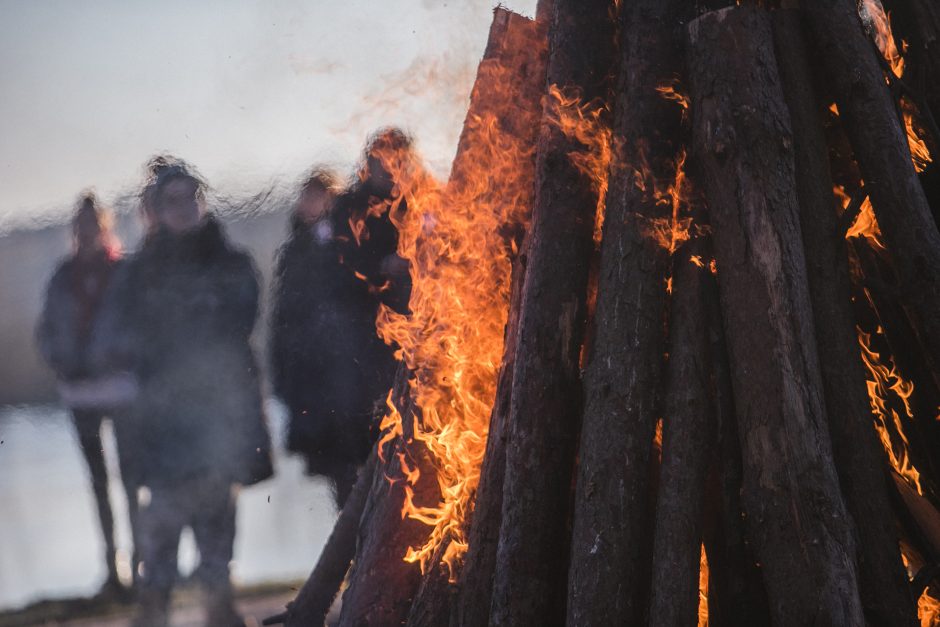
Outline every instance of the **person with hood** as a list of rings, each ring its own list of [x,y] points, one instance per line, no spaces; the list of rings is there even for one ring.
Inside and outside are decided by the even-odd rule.
[[[335,176],[325,169],[315,168],[303,183],[291,219],[291,234],[276,258],[270,342],[273,389],[289,410],[287,449],[304,457],[308,474],[328,478],[337,508],[342,508],[355,480],[358,467],[365,461],[374,439],[373,420],[375,405],[388,391],[395,366],[391,351],[376,334],[375,321],[379,302],[367,282],[342,263],[331,214],[337,196]]]
[[[174,159],[151,166],[151,178],[142,195],[147,215],[152,222],[139,252],[125,264],[108,293],[96,334],[97,358],[114,369],[133,372],[140,390],[129,412],[141,447],[138,461],[140,480],[150,496],[140,505],[139,528],[141,565],[140,606],[135,625],[142,627],[166,626],[169,598],[177,576],[177,555],[181,529],[191,527],[201,557],[194,577],[204,585],[207,626],[224,627],[244,624],[235,609],[229,567],[233,552],[238,486],[256,483],[273,475],[270,439],[263,413],[259,374],[249,341],[258,313],[259,283],[252,259],[229,242],[219,221],[205,210],[205,184],[185,163]]]
[[[108,495],[108,478],[101,438],[102,420],[112,412],[111,388],[92,367],[89,357],[91,333],[105,292],[121,262],[119,244],[110,227],[110,216],[100,205],[94,193],[88,192],[81,196],[72,219],[73,253],[60,263],[47,286],[44,304],[36,334],[39,351],[56,376],[61,398],[70,409],[82,452],[89,470],[104,544],[107,578],[99,594],[123,596],[123,587],[118,576],[114,532],[114,517]],[[128,500],[132,531],[135,516],[136,482],[132,472],[126,463],[134,454],[124,446],[119,446],[123,481]]]

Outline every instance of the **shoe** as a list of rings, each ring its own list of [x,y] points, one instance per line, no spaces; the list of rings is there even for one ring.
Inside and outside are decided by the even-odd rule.
[[[207,591],[205,604],[206,614],[206,627],[245,627],[245,623],[244,619],[235,609],[233,596],[231,590]]]
[[[132,623],[132,627],[168,627],[169,623],[169,591],[157,590],[140,590],[139,597],[140,602],[137,613]]]

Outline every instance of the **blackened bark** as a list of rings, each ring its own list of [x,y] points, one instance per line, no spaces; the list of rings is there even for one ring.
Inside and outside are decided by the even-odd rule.
[[[743,469],[731,374],[717,285],[714,276],[710,274],[705,281],[705,304],[709,328],[709,350],[712,371],[717,444],[715,451],[717,456],[707,484],[706,517],[704,540],[709,567],[708,598],[709,625],[713,627],[746,627],[771,624],[766,594],[753,549],[746,536],[744,512],[741,500]]]
[[[934,372],[939,372],[936,361],[940,353],[940,235],[912,163],[905,130],[901,124],[871,41],[864,31],[853,0],[815,0],[802,2],[802,7],[839,109],[840,116],[850,140],[888,250],[895,261],[901,283],[900,299],[924,346]]]
[[[420,471],[420,478],[413,488],[415,503],[419,506],[438,502],[440,495],[432,463],[425,447],[413,440],[414,408],[409,395],[409,372],[402,364],[396,376],[393,398],[403,418],[404,434],[387,443],[383,448],[368,494],[359,527],[356,554],[348,578],[348,586],[343,596],[339,625],[343,627],[362,627],[372,625],[398,625],[404,623],[421,580],[421,573],[417,564],[404,562],[408,546],[420,546],[427,539],[427,525],[402,515],[407,485],[405,464]]]
[[[845,241],[840,231],[828,161],[827,148],[814,91],[798,11],[781,10],[774,13],[774,34],[780,75],[791,118],[799,212],[827,416],[835,461],[847,507],[855,522],[857,532],[860,593],[868,625],[916,625],[916,604],[909,594],[883,471],[885,456],[872,425],[865,373],[860,354],[851,302],[851,287]]]
[[[681,109],[656,91],[657,86],[672,84],[681,67],[681,37],[678,14],[684,3],[676,0],[645,0],[624,4],[621,13],[621,52],[614,131],[624,148],[624,169],[612,171],[603,233],[593,343],[585,374],[585,404],[575,502],[569,578],[568,623],[573,626],[640,622],[647,599],[650,562],[650,511],[648,507],[649,455],[657,413],[664,345],[665,287],[669,264],[668,248],[654,236],[656,226],[668,226],[672,217],[669,204],[658,202],[653,187],[672,179],[681,139]]]
[[[697,237],[678,250],[674,258],[672,292],[669,320],[669,348],[663,417],[663,456],[654,527],[654,542],[649,619],[649,626],[694,626],[698,624],[700,554],[705,491],[704,487],[706,467],[712,452],[714,415],[710,392],[711,376],[708,349],[708,331],[703,299],[704,282],[708,269],[692,263],[690,257],[706,258],[703,238]]]
[[[829,440],[798,219],[790,123],[777,73],[769,12],[739,6],[708,14],[690,23],[688,58],[691,70],[695,154],[700,160],[714,234],[722,309],[725,318],[744,465],[743,503],[748,516],[748,532],[761,564],[773,621],[778,624],[860,625],[863,620],[854,560],[855,549],[850,522],[840,493]]]
[[[452,620],[456,624],[485,625],[488,619],[500,523],[505,462],[505,424],[509,410],[519,311],[525,267],[523,258],[516,257],[513,262],[508,320],[504,336],[504,353],[497,383],[496,399],[491,414],[486,450],[472,512],[466,525],[469,548],[458,574],[460,600],[456,603],[446,567],[434,560],[415,601],[409,624],[443,625]],[[547,24],[538,23],[501,8],[496,8],[485,53],[478,71],[465,124],[454,163],[450,185],[475,185],[479,181],[464,174],[488,165],[469,161],[476,152],[468,149],[475,143],[491,141],[480,132],[490,130],[488,126],[479,124],[480,119],[495,118],[503,140],[510,138],[531,158],[515,163],[514,180],[535,181],[535,149],[542,112],[541,99],[544,93],[547,59]],[[520,229],[509,229],[506,234],[513,251],[522,249],[524,232]],[[510,182],[500,185],[498,164],[493,164],[492,173],[496,178],[489,186],[490,193],[500,194]],[[522,202],[531,209],[535,184],[527,184],[528,197],[500,198],[504,202]]]
[[[529,259],[522,299],[508,434],[502,512],[490,621],[492,625],[555,625],[564,623],[570,489],[581,410],[579,358],[585,321],[588,273],[594,247],[593,232],[597,194],[588,176],[573,162],[571,154],[584,153],[589,149],[551,124],[543,124],[538,145],[536,167],[536,196],[530,230]],[[613,25],[607,0],[556,0],[551,23],[547,83],[579,90],[584,102],[607,99],[613,52]]]
[[[338,517],[333,529],[318,559],[316,566],[299,592],[295,600],[289,604],[284,623],[287,627],[298,627],[322,624],[337,594],[355,553],[357,532],[368,494],[376,473],[377,452],[374,447],[365,465],[360,469],[358,478]]]
[[[523,254],[514,262],[513,269],[510,311],[505,334],[504,352],[497,385],[496,399],[491,414],[487,443],[468,533],[468,549],[460,575],[458,601],[454,607],[452,623],[461,627],[485,627],[489,620],[493,580],[497,559],[497,549],[502,518],[501,513],[506,460],[507,421],[509,417],[519,318],[527,257]]]

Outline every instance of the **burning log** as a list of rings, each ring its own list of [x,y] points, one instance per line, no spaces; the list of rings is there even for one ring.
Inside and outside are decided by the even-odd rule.
[[[647,599],[650,551],[647,498],[648,462],[659,400],[667,278],[678,190],[664,191],[676,179],[680,151],[682,107],[664,97],[656,88],[671,90],[680,66],[681,41],[677,30],[682,1],[645,0],[624,5],[620,14],[621,52],[614,129],[617,142],[623,146],[624,162],[611,178],[603,234],[592,347],[585,374],[585,405],[573,522],[568,609],[568,624],[601,624],[607,622],[638,622]]]
[[[700,552],[705,489],[705,476],[712,449],[714,417],[710,391],[711,375],[709,366],[707,318],[704,311],[704,284],[708,270],[704,261],[704,237],[695,237],[678,250],[674,258],[672,292],[669,321],[669,354],[666,378],[666,395],[663,416],[663,457],[656,510],[649,619],[649,626],[692,626],[698,624]]]
[[[555,624],[563,623],[567,560],[569,499],[581,405],[579,357],[584,329],[588,274],[594,246],[593,233],[599,192],[593,178],[572,160],[572,155],[587,155],[589,149],[579,138],[567,136],[559,126],[543,123],[538,144],[536,168],[536,196],[529,236],[528,259],[520,316],[507,444],[501,523],[490,620],[492,625]],[[562,89],[576,88],[584,102],[606,99],[613,51],[613,26],[607,0],[555,0],[551,25],[547,82]]]
[[[774,13],[774,32],[777,59],[793,130],[796,189],[799,200],[800,218],[826,409],[836,466],[848,509],[856,524],[861,599],[869,622],[884,625],[910,625],[916,622],[915,605],[909,594],[888,494],[885,474],[886,460],[873,428],[863,366],[859,351],[851,300],[851,286],[845,241],[836,211],[826,145],[804,45],[799,13],[783,9]]]
[[[463,131],[458,146],[449,184],[458,196],[479,183],[478,174],[485,169],[492,177],[485,193],[493,204],[517,202],[528,208],[532,206],[534,190],[535,148],[542,111],[547,55],[546,25],[523,17],[501,8],[496,8],[486,49],[477,74]],[[412,607],[408,625],[446,625],[453,610],[455,621],[465,621],[469,624],[485,624],[488,616],[502,501],[502,480],[505,463],[505,421],[508,416],[519,309],[525,265],[514,251],[508,317],[505,333],[503,355],[490,422],[479,486],[476,492],[471,523],[466,524],[470,549],[460,570],[460,604],[453,603],[454,566],[441,560],[446,550],[435,555]],[[495,133],[501,141],[510,141],[522,150],[526,158],[513,161],[512,180],[503,180],[499,163],[481,162],[479,146],[492,141]],[[521,224],[514,224],[505,234],[507,248],[517,252],[522,246],[523,232]],[[494,128],[481,120],[496,121]],[[504,159],[506,155],[496,154],[495,159]]]
[[[421,503],[434,502],[440,495],[425,448],[416,444],[410,431],[406,432],[387,443],[381,441],[376,445],[380,458],[373,476],[359,526],[356,555],[348,577],[348,586],[343,596],[339,626],[376,625],[397,625],[405,621],[421,579],[420,570],[402,561],[407,548],[420,543],[426,534],[426,527],[420,522],[403,515],[405,500],[409,498]],[[413,425],[415,418],[409,391],[409,372],[403,364],[398,372],[392,398],[403,418],[403,426]],[[417,471],[422,474],[410,483],[406,480]]]
[[[707,498],[703,538],[709,566],[707,607],[709,622],[714,625],[746,627],[770,623],[769,609],[760,571],[746,535],[744,510],[741,501],[743,473],[739,433],[733,396],[731,372],[726,347],[726,339],[715,277],[709,273],[705,280],[704,302],[708,320],[710,365],[713,376],[713,396],[717,443],[715,463],[706,483]]]
[[[759,9],[738,7],[707,14],[690,23],[688,52],[694,107],[694,147],[701,164],[714,235],[722,309],[727,332],[744,467],[743,503],[748,517],[748,532],[761,566],[774,623],[856,625],[863,623],[854,562],[855,552],[849,519],[839,489],[826,423],[805,264],[799,233],[790,123],[777,71],[769,13]]]
[[[940,353],[940,235],[912,163],[906,132],[899,120],[875,51],[863,29],[853,0],[835,0],[826,2],[803,2],[802,7],[826,71],[827,80],[833,92],[888,250],[894,259],[901,283],[900,299],[923,345],[934,373],[940,373],[935,361]]]
[[[486,448],[469,531],[469,547],[462,570],[459,585],[458,602],[455,606],[454,623],[461,627],[487,625],[492,597],[492,584],[495,571],[501,519],[502,498],[506,461],[507,422],[509,418],[519,317],[525,274],[526,259],[524,253],[514,262],[509,317],[506,329],[504,353],[497,385],[497,397],[492,411]]]

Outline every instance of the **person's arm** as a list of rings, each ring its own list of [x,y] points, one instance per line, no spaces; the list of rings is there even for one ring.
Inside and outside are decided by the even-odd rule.
[[[68,351],[65,345],[68,340],[63,325],[62,316],[67,314],[62,310],[65,306],[63,289],[68,286],[63,285],[64,281],[64,271],[63,266],[59,266],[46,287],[43,308],[36,329],[35,335],[38,349],[40,354],[48,365],[61,377],[67,375],[70,369],[70,361],[67,355]]]

